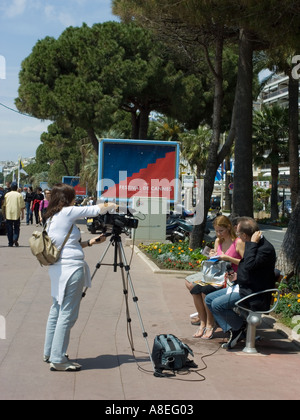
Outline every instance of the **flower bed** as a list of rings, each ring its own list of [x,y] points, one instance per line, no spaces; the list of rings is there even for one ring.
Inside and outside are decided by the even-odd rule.
[[[280,294],[279,302],[275,310],[275,312],[278,316],[279,321],[291,328],[295,330],[300,335],[300,323],[299,325],[300,317],[300,294],[299,279],[293,278],[286,282],[286,278],[283,279],[278,287],[281,293]]]
[[[201,267],[202,261],[208,258],[201,254],[202,249],[191,249],[187,241],[181,241],[178,243],[162,243],[158,242],[147,245],[143,244],[140,244],[139,247],[143,252],[161,268],[165,269],[186,270],[197,271]]]

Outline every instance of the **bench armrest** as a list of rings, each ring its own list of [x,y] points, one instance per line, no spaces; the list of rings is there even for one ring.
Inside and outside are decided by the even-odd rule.
[[[279,300],[279,295],[280,293],[278,289],[269,289],[262,291],[251,294],[241,299],[235,303],[236,306],[241,309],[250,313],[251,312],[257,313],[260,314],[267,314],[272,312],[273,311],[274,311],[278,304]],[[277,294],[276,298],[277,298],[273,305],[272,306],[268,311],[254,311],[250,309],[243,306],[240,306],[241,303],[247,301],[247,299],[266,293],[270,293],[272,292]]]

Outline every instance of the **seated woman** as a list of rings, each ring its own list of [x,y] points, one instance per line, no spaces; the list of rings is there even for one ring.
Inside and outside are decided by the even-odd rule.
[[[210,257],[219,256],[219,260],[231,263],[233,269],[236,273],[238,265],[244,254],[245,246],[241,239],[237,238],[234,228],[229,218],[223,215],[216,218],[213,224],[217,237],[214,248],[210,253]],[[205,297],[206,295],[219,289],[219,288],[209,284],[203,286],[198,284],[191,283],[186,280],[186,286],[192,295],[194,300],[194,302],[200,321],[200,325],[197,331],[193,336],[195,338],[212,339],[215,329],[214,317],[205,304]]]

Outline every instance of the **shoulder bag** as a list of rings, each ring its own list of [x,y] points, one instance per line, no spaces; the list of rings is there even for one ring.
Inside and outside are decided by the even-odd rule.
[[[29,242],[32,254],[37,258],[41,266],[48,266],[53,264],[58,261],[62,250],[68,239],[70,235],[73,228],[73,225],[72,225],[62,245],[59,249],[54,245],[46,230],[46,226],[45,225],[42,232],[38,231],[34,231],[30,237]]]

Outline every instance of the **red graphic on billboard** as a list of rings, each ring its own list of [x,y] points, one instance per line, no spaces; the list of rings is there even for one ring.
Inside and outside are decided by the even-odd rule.
[[[81,196],[86,196],[87,194],[86,186],[80,184],[80,177],[65,176],[62,178],[62,182],[73,187],[75,190],[76,195]]]

